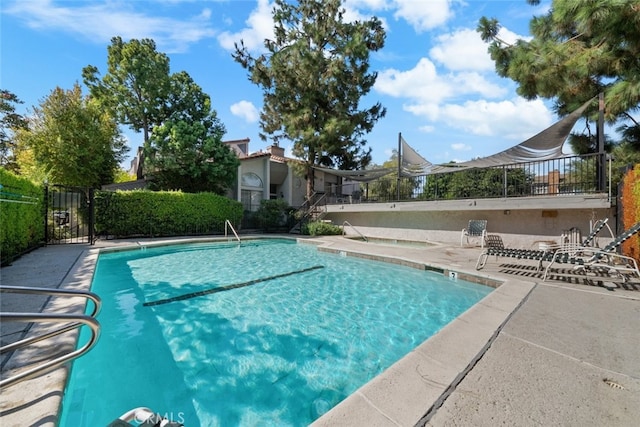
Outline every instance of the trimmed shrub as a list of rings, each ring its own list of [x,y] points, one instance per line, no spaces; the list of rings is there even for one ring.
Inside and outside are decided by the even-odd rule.
[[[303,230],[303,234],[308,234],[312,236],[329,235],[338,235],[342,234],[342,229],[338,226],[334,225],[330,223],[319,221],[307,223]]]
[[[44,192],[43,188],[27,179],[18,176],[2,168],[0,172],[0,198],[3,202],[0,202],[0,257],[2,265],[8,264],[19,255],[29,250],[39,246],[44,242],[44,225],[43,220]]]
[[[259,209],[253,214],[253,220],[255,224],[265,232],[282,231],[287,231],[293,224],[293,210],[284,199],[275,199],[273,200],[261,200]]]
[[[243,212],[241,203],[213,193],[183,193],[179,191],[159,192],[136,190],[111,192],[98,190],[95,195],[96,228],[97,234],[117,237],[146,236],[150,237],[161,236],[212,234],[223,232],[225,221],[229,220],[237,230],[241,221]]]

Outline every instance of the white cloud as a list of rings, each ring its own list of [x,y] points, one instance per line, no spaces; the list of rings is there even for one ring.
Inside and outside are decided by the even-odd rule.
[[[397,98],[406,98],[409,102],[403,106],[404,110],[419,116],[423,116],[433,121],[437,120],[439,116],[440,105],[448,101],[473,95],[491,98],[501,98],[507,93],[506,89],[490,82],[482,75],[474,72],[456,73],[451,73],[447,75],[439,75],[433,62],[426,58],[421,58],[414,68],[406,71],[401,71],[394,69],[387,69],[379,73],[375,86],[375,91]]]
[[[525,41],[529,41],[534,38],[530,36],[525,36],[519,35],[509,30],[502,26],[498,31],[497,38],[505,42],[510,45],[514,44],[520,39]]]
[[[513,140],[523,140],[545,129],[553,123],[553,116],[541,100],[527,101],[521,98],[497,102],[490,102],[483,100],[466,102],[461,105],[448,104],[440,107],[440,117],[444,123],[453,128],[461,129],[476,135],[491,136],[496,136]]]
[[[447,83],[452,86],[451,92],[458,95],[459,94],[465,95],[476,94],[486,97],[493,98],[499,98],[505,96],[507,92],[505,88],[489,82],[484,76],[475,72],[463,72],[465,73],[452,74],[446,77]]]
[[[272,16],[272,11],[273,5],[267,0],[258,0],[257,8],[253,10],[246,21],[247,27],[236,33],[224,32],[218,36],[218,41],[223,48],[232,52],[235,48],[234,44],[243,41],[246,48],[250,51],[262,51],[264,48],[264,39],[274,39],[274,24]]]
[[[259,112],[257,108],[250,102],[244,100],[231,105],[230,110],[232,113],[234,115],[242,118],[249,123],[254,123],[258,121],[259,117]]]
[[[345,0],[343,4],[346,9],[352,8],[353,9],[367,9],[377,11],[389,9],[392,6],[388,0]]]
[[[413,68],[407,70],[387,69],[380,72],[375,87],[376,91],[394,98],[405,99],[401,109],[432,122],[440,122],[446,126],[479,135],[497,136],[517,139],[541,129],[551,121],[551,114],[541,102],[528,103],[518,97],[513,101],[494,102],[491,100],[501,100],[511,92],[511,82],[495,79],[494,64],[487,51],[488,45],[483,42],[476,31],[471,29],[460,29],[451,33],[443,34],[436,38],[436,45],[429,51],[429,57],[422,57]],[[509,40],[524,38],[502,28],[502,34]],[[420,130],[433,128],[433,125],[424,125]],[[457,149],[462,149],[461,144]]]
[[[494,63],[487,52],[488,44],[482,41],[478,32],[471,29],[462,29],[453,33],[440,35],[437,39],[438,44],[429,51],[430,57],[450,70],[458,71],[463,70],[490,71],[494,70]]]
[[[379,8],[378,5],[373,4],[369,5],[357,5],[352,1],[348,1],[343,4],[345,10],[344,17],[344,22],[366,21],[371,19],[375,15],[374,10]],[[385,17],[380,16],[376,16],[381,22],[383,28],[387,33],[390,32],[390,27]],[[361,11],[355,6],[366,7],[364,8],[370,11],[367,13]]]
[[[393,16],[397,19],[403,19],[413,26],[414,30],[418,33],[435,28],[444,24],[453,16],[451,8],[452,0],[431,0],[427,1],[405,0],[395,0],[394,5],[397,9]]]
[[[30,28],[46,31],[53,30],[74,34],[78,37],[96,43],[108,43],[114,35],[119,35],[123,40],[149,38],[153,39],[160,50],[168,53],[185,52],[190,44],[214,36],[215,31],[208,22],[211,12],[206,8],[198,15],[186,20],[178,20],[173,18],[149,16],[134,10],[135,3],[108,2],[101,4],[69,3],[72,7],[55,5],[51,0],[17,1],[3,12],[22,18]]]
[[[403,110],[411,113],[417,116],[421,116],[425,117],[431,121],[436,121],[439,119],[440,109],[439,105],[437,103],[427,102],[423,102],[423,103],[403,104]]]
[[[431,125],[427,125],[419,127],[419,131],[425,133],[431,133],[435,131],[435,127]]]
[[[473,148],[467,144],[461,143],[453,143],[455,144],[451,144],[451,148],[456,151],[469,151]]]
[[[394,69],[388,69],[380,72],[376,81],[375,89],[380,92],[395,97],[404,97],[412,99],[424,100],[428,100],[432,103],[438,103],[452,94],[451,87],[443,80],[438,75],[434,64],[428,58],[421,58],[414,68],[406,71],[401,71]]]

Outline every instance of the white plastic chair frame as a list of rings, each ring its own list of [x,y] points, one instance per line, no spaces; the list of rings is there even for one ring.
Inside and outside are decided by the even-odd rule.
[[[487,237],[487,220],[469,220],[467,228],[462,229],[461,238],[461,246],[464,246],[464,241],[466,236],[467,245],[469,242],[469,237],[480,237],[481,241],[481,248],[484,248],[485,241]]]

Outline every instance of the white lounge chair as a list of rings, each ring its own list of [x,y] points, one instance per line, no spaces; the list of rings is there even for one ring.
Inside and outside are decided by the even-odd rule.
[[[609,274],[615,274],[626,282],[628,274],[635,275],[640,279],[640,272],[637,262],[634,258],[615,253],[622,243],[636,234],[640,231],[640,221],[633,226],[618,236],[611,242],[601,249],[591,247],[569,248],[560,248],[553,255],[545,270],[543,281],[548,277],[550,269],[554,264],[573,264],[572,272],[580,271],[593,272],[603,272]],[[562,273],[552,273],[555,275],[562,275]]]
[[[607,223],[608,218],[596,221],[590,234],[583,240],[581,245],[569,245],[565,244],[548,246],[546,249],[533,249],[505,248],[499,236],[488,236],[487,241],[487,248],[482,251],[477,261],[476,267],[477,271],[483,268],[489,256],[502,257],[510,257],[520,259],[533,260],[538,262],[537,271],[541,271],[543,267],[543,261],[549,262],[553,261],[555,252],[562,249],[567,253],[575,253],[579,248],[591,246],[594,242],[597,235]]]

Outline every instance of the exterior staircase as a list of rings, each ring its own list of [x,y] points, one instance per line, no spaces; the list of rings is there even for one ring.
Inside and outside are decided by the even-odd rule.
[[[294,213],[295,217],[299,219],[289,231],[290,234],[302,234],[302,227],[309,222],[320,221],[327,215],[326,202],[325,194],[318,196],[316,192]]]

